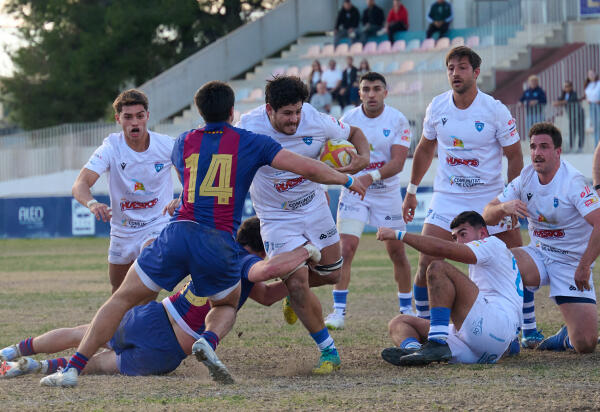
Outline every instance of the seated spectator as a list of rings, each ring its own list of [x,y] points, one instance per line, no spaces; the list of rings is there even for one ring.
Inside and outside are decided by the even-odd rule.
[[[360,16],[358,9],[352,5],[351,0],[344,0],[343,5],[338,14],[334,30],[334,44],[338,45],[343,37],[348,37],[353,40],[356,36],[359,24]]]
[[[321,79],[325,84],[327,89],[332,95],[335,100],[338,100],[338,94],[341,86],[342,78],[342,71],[336,69],[336,60],[331,59],[328,64],[328,69],[323,72]]]
[[[431,6],[427,19],[430,23],[425,36],[430,39],[435,32],[439,32],[439,38],[446,37],[450,24],[453,19],[453,13],[451,4],[444,0],[436,0]]]
[[[323,72],[322,68],[318,60],[314,60],[312,64],[312,69],[309,76],[307,83],[309,85],[310,95],[311,97],[316,91],[316,86],[321,80]]]
[[[367,0],[367,8],[363,9],[362,22],[363,27],[361,31],[361,41],[364,45],[367,42],[369,37],[376,36],[379,31],[383,28],[385,18],[383,10],[375,4],[375,0]]]
[[[393,0],[393,5],[391,10],[389,11],[385,26],[388,36],[390,42],[394,44],[394,36],[396,32],[403,31],[407,31],[409,27],[408,12],[404,5],[401,2],[401,0]]]
[[[528,134],[529,130],[533,124],[544,121],[544,111],[547,100],[544,90],[539,85],[539,79],[535,74],[528,77],[528,88],[523,93],[519,101],[525,106],[526,118],[526,134]]]
[[[331,93],[328,92],[326,86],[324,82],[318,82],[317,87],[317,92],[311,97],[310,102],[311,105],[320,112],[326,113],[330,112],[333,99]]]
[[[351,100],[352,89],[357,83],[357,68],[353,64],[353,58],[349,55],[346,60],[347,62],[347,67],[343,70],[342,80],[339,91],[338,95],[338,99],[339,103],[342,108],[350,104]]]
[[[573,83],[570,81],[565,81],[561,94],[553,105],[556,107],[561,107],[565,108],[568,116],[569,124],[569,134],[570,146],[572,151],[581,152],[583,147],[585,130],[584,127],[584,112],[581,106],[577,93],[573,88]],[[577,136],[579,137],[577,146],[574,142]]]
[[[371,71],[370,66],[367,59],[363,58],[360,63],[357,71],[356,80],[353,85],[350,91],[350,103],[355,106],[360,105],[359,90],[359,84],[361,76]]]

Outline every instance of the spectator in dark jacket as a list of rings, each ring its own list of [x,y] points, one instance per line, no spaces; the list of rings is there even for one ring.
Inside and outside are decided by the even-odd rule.
[[[453,19],[453,13],[451,4],[444,0],[436,0],[431,6],[427,19],[430,24],[427,30],[426,37],[430,39],[435,32],[439,32],[439,38],[446,37],[450,24]]]
[[[346,60],[347,62],[347,66],[344,70],[342,74],[342,80],[338,96],[339,103],[342,108],[352,103],[351,100],[351,96],[353,93],[352,89],[357,81],[357,68],[353,64],[353,58],[349,55]]]
[[[334,30],[334,44],[337,45],[343,37],[347,37],[354,39],[356,36],[359,24],[360,16],[358,9],[351,3],[351,0],[344,0],[343,6],[338,13]]]
[[[367,8],[364,9],[362,17],[362,23],[363,27],[361,33],[361,41],[363,44],[367,42],[368,38],[372,36],[376,36],[378,31],[379,31],[383,28],[385,17],[383,10],[375,4],[375,0],[367,0]]]
[[[393,5],[388,14],[386,22],[386,28],[389,40],[392,44],[394,41],[394,35],[396,32],[408,30],[409,26],[408,16],[408,12],[404,5],[401,2],[401,0],[393,0]]]
[[[539,79],[535,74],[528,77],[528,87],[524,92],[519,101],[525,106],[526,118],[526,131],[525,135],[528,135],[529,130],[533,124],[544,121],[544,111],[547,101],[545,92],[539,85]]]
[[[567,113],[569,121],[569,136],[571,151],[581,152],[583,147],[585,130],[584,127],[584,112],[581,106],[577,93],[573,88],[573,85],[571,81],[565,81],[561,94],[553,104],[556,107],[563,107]],[[577,146],[575,142],[576,137],[579,137]]]

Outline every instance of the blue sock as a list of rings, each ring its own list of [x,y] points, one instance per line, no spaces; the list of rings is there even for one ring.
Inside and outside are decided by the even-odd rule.
[[[210,345],[213,350],[216,350],[216,348],[219,342],[219,338],[214,332],[210,331],[204,331],[201,335]]]
[[[333,308],[335,313],[345,316],[347,300],[348,290],[332,290],[333,298],[333,303],[334,301]]]
[[[427,287],[421,287],[414,284],[413,288],[415,300],[415,304],[418,317],[429,320],[430,318],[430,311],[428,297],[428,292]]]
[[[311,333],[310,335],[313,339],[317,345],[320,351],[331,350],[336,350],[333,338],[329,334],[328,330],[326,327],[321,330],[315,333]]]
[[[23,340],[17,345],[21,356],[29,356],[35,354],[35,350],[34,352],[32,341],[33,343],[33,338],[29,337],[29,338]]]
[[[42,365],[45,361],[46,365],[46,368],[42,367],[42,372],[48,375],[56,372],[60,366],[61,367],[63,368],[67,365],[67,361],[66,358],[55,358],[57,359],[52,359],[44,361],[42,361]]]
[[[523,300],[523,323],[522,327],[524,336],[527,336],[529,333],[537,330],[537,326],[536,322],[534,300],[534,292],[530,291],[526,286],[523,291],[524,291]]]
[[[408,337],[410,338],[406,338],[400,345],[400,348],[405,349],[420,349],[422,345],[420,343],[417,339],[413,337]]]
[[[431,319],[430,328],[428,336],[428,340],[436,340],[445,343],[448,336],[449,329],[450,313],[451,313],[450,308],[442,307],[432,307],[431,310]]]
[[[399,292],[398,291],[399,308],[400,312],[412,311],[412,292],[405,293]]]
[[[85,367],[86,366],[89,359],[85,356],[78,352],[76,352],[71,358],[68,363],[66,369],[65,367],[65,371],[69,370],[71,368],[75,368],[77,371],[80,375],[82,371]]]

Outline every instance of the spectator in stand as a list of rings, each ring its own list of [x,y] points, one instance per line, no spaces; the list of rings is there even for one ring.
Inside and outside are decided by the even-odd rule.
[[[436,0],[431,6],[427,19],[430,24],[427,30],[426,37],[430,39],[435,32],[439,32],[439,38],[446,37],[450,24],[453,19],[453,13],[451,4],[444,0]]]
[[[342,7],[338,13],[334,30],[334,43],[335,45],[339,44],[341,39],[345,37],[355,40],[358,29],[360,17],[360,14],[357,8],[352,4],[351,0],[344,0]]]
[[[342,81],[342,71],[337,69],[335,60],[331,59],[328,65],[328,69],[323,72],[321,79],[325,84],[328,92],[330,92],[334,100],[339,100],[339,93]]]
[[[320,62],[318,60],[314,60],[312,64],[312,69],[309,76],[308,81],[309,88],[310,92],[311,97],[316,91],[316,86],[321,80],[323,72]]]
[[[360,63],[357,72],[356,79],[350,91],[350,103],[355,106],[357,106],[360,104],[359,91],[359,83],[361,76],[371,71],[370,66],[367,59],[363,58]]]
[[[592,69],[590,69],[584,85],[585,87],[585,97],[589,104],[590,108],[590,114],[594,132],[595,146],[597,146],[600,139],[600,83],[598,74]]]
[[[363,11],[362,19],[362,23],[363,27],[361,33],[361,41],[364,45],[367,42],[369,37],[376,36],[380,30],[382,30],[384,24],[385,16],[383,10],[375,4],[375,0],[367,0],[367,7]]]
[[[352,87],[358,87],[354,85],[357,83],[357,68],[353,64],[353,57],[348,56],[346,60],[347,62],[347,66],[343,72],[342,79],[338,96],[338,100],[341,107],[343,108],[351,103]],[[358,88],[356,92],[358,95]]]
[[[556,107],[562,107],[566,109],[569,121],[569,136],[571,151],[581,152],[584,140],[584,113],[578,98],[577,92],[573,90],[573,85],[572,81],[565,81],[562,92],[557,101],[552,104]],[[578,135],[579,139],[576,147],[575,140]]]
[[[332,103],[332,95],[327,90],[326,86],[324,82],[318,82],[317,87],[317,92],[311,97],[310,102],[311,105],[320,112],[329,114],[331,109]]]
[[[403,31],[407,31],[409,27],[408,14],[407,10],[400,0],[393,0],[393,5],[391,10],[389,11],[385,26],[388,36],[390,42],[394,44],[394,36],[396,32]]]
[[[539,85],[539,79],[535,74],[528,77],[528,88],[523,93],[519,101],[525,106],[526,118],[526,130],[528,131],[534,123],[536,123],[544,121],[544,111],[547,101],[545,92]]]

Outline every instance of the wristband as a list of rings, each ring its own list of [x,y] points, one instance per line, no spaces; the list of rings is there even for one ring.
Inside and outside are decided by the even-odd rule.
[[[598,184],[594,186],[594,190],[600,190],[600,184]]]
[[[86,205],[88,209],[93,205],[99,202],[95,199],[90,199],[92,200],[88,201]]]
[[[403,240],[404,237],[407,232],[405,231],[395,230],[396,239],[399,240]]]
[[[354,180],[351,175],[347,175],[348,179],[348,180],[343,186],[347,188],[350,188],[353,184]]]
[[[408,184],[406,191],[408,194],[416,195],[417,190],[418,186],[411,183]]]
[[[373,170],[375,171],[371,171],[367,173],[370,174],[372,178],[373,182],[377,182],[377,181],[381,180],[381,174],[379,170]]]

